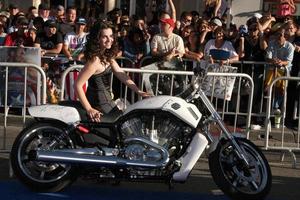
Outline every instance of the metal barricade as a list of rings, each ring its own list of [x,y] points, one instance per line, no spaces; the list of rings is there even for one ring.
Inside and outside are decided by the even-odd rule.
[[[27,84],[27,70],[29,67],[33,68],[37,71],[38,71],[41,76],[41,84],[42,88],[41,97],[41,103],[44,104],[46,103],[46,76],[42,68],[34,64],[28,63],[20,63],[14,62],[16,63],[10,62],[0,62],[0,66],[6,67],[5,68],[5,87],[4,91],[5,95],[4,100],[4,115],[3,134],[3,138],[2,149],[0,152],[10,152],[7,149],[6,139],[7,135],[7,120],[9,112],[9,108],[7,100],[8,94],[8,76],[9,78],[8,70],[9,68],[13,68],[17,67],[20,68],[24,68],[25,72],[24,77],[24,94],[23,92],[24,97],[25,97],[23,102],[24,102],[22,109],[23,124],[25,124],[26,118],[26,104]]]
[[[282,76],[284,77],[279,77],[272,81],[272,82],[268,91],[268,95],[266,96],[267,100],[267,104],[265,124],[266,129],[265,130],[265,149],[268,150],[279,150],[283,152],[288,152],[292,155],[293,161],[293,166],[296,167],[296,157],[294,153],[292,152],[299,151],[300,151],[300,122],[299,113],[297,118],[298,120],[298,126],[297,131],[292,131],[292,137],[291,139],[291,134],[288,134],[287,131],[291,132],[289,131],[285,125],[286,113],[287,91],[285,87],[285,89],[283,99],[281,119],[279,131],[273,131],[274,129],[272,131],[272,118],[274,117],[275,119],[275,114],[271,112],[272,108],[272,104],[273,98],[272,99],[273,90],[275,86],[276,83],[280,81],[296,81],[300,84],[300,77],[290,77]],[[279,134],[278,137],[280,140],[280,144],[275,143],[271,146],[271,135],[275,134]],[[283,155],[282,160],[284,157],[284,153],[281,155]],[[299,108],[299,101],[297,107]]]
[[[237,84],[240,88],[242,78],[249,80],[250,84],[251,90],[249,97],[247,112],[243,113],[239,111],[239,103],[240,99],[238,99],[235,109],[235,112],[226,110],[225,106],[223,106],[223,110],[219,111],[224,119],[224,115],[230,115],[234,116],[233,125],[233,132],[236,132],[237,128],[237,116],[243,116],[246,118],[245,123],[245,133],[249,139],[251,120],[251,113],[253,94],[253,82],[250,76],[246,74],[238,73],[212,73],[210,72],[206,75],[214,77],[233,77],[237,78]],[[140,74],[142,77],[148,74],[154,74],[158,76],[163,75],[170,75],[174,77],[178,75],[185,76],[192,76],[194,72],[188,71],[183,71],[161,70],[151,70],[139,69],[127,68],[123,68],[124,71],[130,75],[135,74]],[[73,70],[80,70],[84,66],[77,65],[69,68],[64,72],[61,79],[62,83],[61,93],[60,100],[64,100],[64,93],[63,93],[65,85],[65,79],[68,73]],[[126,85],[125,89],[124,96],[121,97],[126,100],[128,96],[128,88]],[[145,88],[143,80],[139,86],[140,90]],[[240,89],[237,89],[237,94],[238,92],[237,98],[239,97]],[[114,77],[112,75],[111,82],[111,91],[112,89],[112,82]],[[133,103],[140,99],[136,98]],[[230,103],[224,101],[226,105]],[[173,82],[170,84],[173,85]]]

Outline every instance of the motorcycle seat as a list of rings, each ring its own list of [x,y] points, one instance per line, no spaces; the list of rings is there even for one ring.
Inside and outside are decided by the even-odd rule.
[[[87,115],[87,113],[85,109],[83,107],[79,101],[60,101],[58,104],[62,106],[67,106],[71,107],[76,108],[79,113],[80,117],[81,117],[81,121],[83,121],[87,122],[87,121],[91,122],[91,121]],[[101,118],[101,122],[99,123],[114,123],[122,115],[122,111],[115,107],[114,109],[107,114],[102,115]]]

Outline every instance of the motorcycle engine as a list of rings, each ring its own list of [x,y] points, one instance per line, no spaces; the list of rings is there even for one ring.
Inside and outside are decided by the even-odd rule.
[[[130,142],[126,143],[127,138],[142,138],[146,140],[150,141],[168,150],[170,157],[174,156],[177,157],[181,156],[180,152],[189,144],[192,138],[192,129],[187,125],[170,114],[171,113],[161,112],[150,113],[146,113],[139,113],[129,117],[126,121],[121,124],[121,133],[123,141],[125,141],[124,152],[125,150],[124,157],[131,160],[150,161],[158,161],[162,159],[161,151],[156,147],[149,145],[149,143],[145,143],[141,140],[137,140],[131,139]]]

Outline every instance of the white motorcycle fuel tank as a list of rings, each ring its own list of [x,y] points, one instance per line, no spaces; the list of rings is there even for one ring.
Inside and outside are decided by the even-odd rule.
[[[165,96],[161,95],[163,96],[157,96],[149,98],[139,101],[134,104],[128,106],[124,113],[124,115],[134,110],[163,110],[169,112],[194,128],[196,128],[202,116],[202,115],[198,109],[194,104],[188,103],[184,100],[178,97],[169,96]]]

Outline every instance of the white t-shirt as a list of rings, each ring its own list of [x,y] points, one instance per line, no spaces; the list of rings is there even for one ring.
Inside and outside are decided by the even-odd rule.
[[[178,35],[173,33],[170,37],[166,37],[161,33],[154,36],[151,42],[151,49],[157,49],[157,52],[160,53],[165,53],[169,51],[174,48],[180,52],[182,54],[186,53],[185,52],[184,43],[182,38]]]
[[[209,56],[211,48],[212,49],[216,49],[228,51],[230,54],[230,58],[237,56],[238,56],[238,55],[231,42],[229,41],[225,41],[223,45],[219,48],[218,49],[215,45],[215,39],[212,39],[208,41],[205,46],[204,50],[204,54],[205,56]]]
[[[84,48],[87,41],[87,37],[88,33],[83,33],[80,35],[76,35],[75,31],[70,33],[67,33],[64,39],[64,44],[68,46],[69,51],[71,52],[72,56],[79,55],[77,54],[81,53]]]

